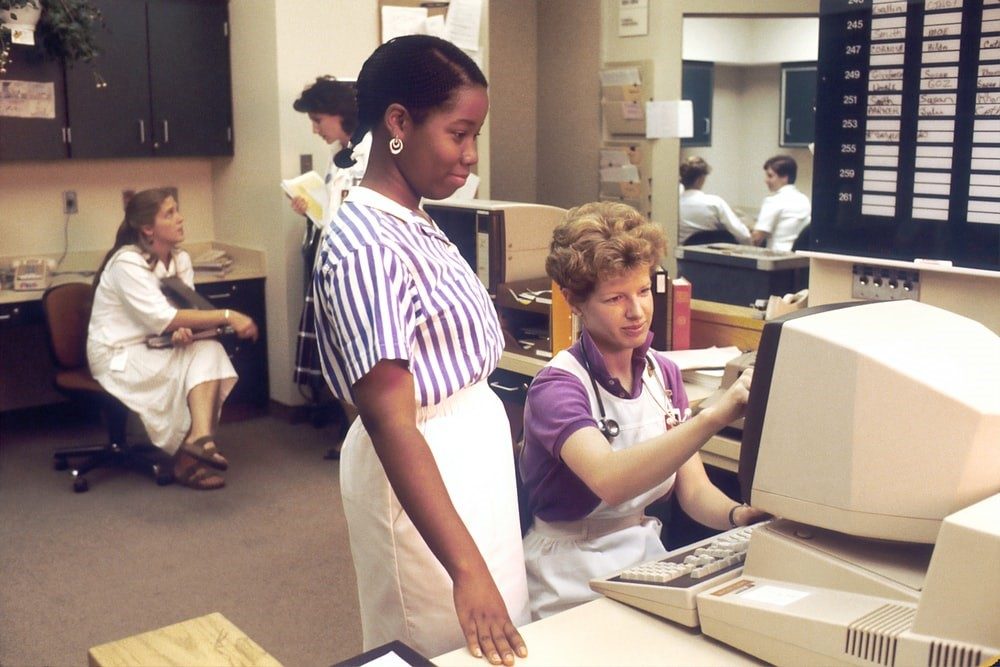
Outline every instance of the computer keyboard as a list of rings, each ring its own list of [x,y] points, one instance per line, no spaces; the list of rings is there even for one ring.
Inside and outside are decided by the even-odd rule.
[[[591,580],[590,587],[608,597],[644,610],[685,626],[696,628],[699,624],[696,601],[698,593],[738,576],[742,571],[752,530],[768,522],[734,529],[672,551],[662,558],[630,567],[609,576]]]

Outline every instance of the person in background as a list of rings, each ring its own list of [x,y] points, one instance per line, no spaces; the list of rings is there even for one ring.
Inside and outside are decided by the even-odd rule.
[[[690,156],[681,163],[679,169],[683,190],[680,195],[680,215],[678,241],[682,246],[692,234],[701,231],[727,230],[739,244],[749,244],[751,240],[751,232],[726,202],[720,196],[704,193],[703,188],[711,167],[704,159],[698,156]]]
[[[752,233],[753,244],[775,250],[790,251],[795,241],[811,220],[811,205],[807,196],[799,191],[794,184],[797,176],[797,162],[789,155],[776,155],[764,162],[765,182],[771,194],[765,197]]]
[[[409,35],[384,42],[365,62],[357,82],[359,124],[350,145],[371,131],[372,148],[364,181],[350,192],[322,238],[315,269],[316,328],[324,376],[334,395],[356,405],[359,415],[348,432],[342,450],[340,484],[357,578],[365,650],[400,639],[428,657],[463,646],[494,664],[511,664],[528,653],[515,625],[529,621],[510,430],[503,405],[485,382],[503,353],[503,336],[492,301],[471,267],[420,206],[421,198],[444,199],[464,184],[478,160],[476,140],[488,112],[487,81],[477,65],[455,44],[428,35]],[[338,166],[350,165],[350,147],[335,156]]]
[[[238,378],[223,346],[216,339],[193,340],[194,331],[230,326],[240,338],[256,340],[259,331],[251,317],[233,310],[177,309],[160,290],[161,278],[176,276],[192,289],[194,273],[190,255],[179,247],[184,239],[184,219],[169,189],[152,189],[135,193],[126,206],[125,217],[117,231],[114,245],[105,257],[94,279],[94,296],[87,340],[87,354],[90,370],[100,385],[139,416],[153,444],[173,456],[175,481],[191,488],[205,490],[224,487],[224,478],[215,471],[227,470],[228,464],[215,443],[221,407]],[[144,343],[148,336],[170,333],[173,347],[153,350]]]
[[[325,176],[328,195],[328,203],[322,220],[310,222],[307,218],[301,252],[303,258],[305,299],[300,320],[293,380],[311,406],[313,423],[318,426],[323,424],[331,411],[335,420],[341,424],[341,437],[346,430],[348,417],[340,401],[330,402],[320,370],[313,323],[314,319],[311,291],[312,273],[319,236],[331,220],[347,191],[362,180],[366,166],[370,142],[368,135],[353,151],[355,163],[348,168],[339,168],[333,162],[334,155],[347,145],[357,125],[357,108],[353,84],[338,80],[330,76],[322,76],[306,87],[293,104],[294,110],[307,114],[314,132],[331,147],[330,161]],[[303,196],[291,199],[291,208],[300,215],[306,215],[307,203]],[[326,459],[338,459],[340,444],[339,440],[327,451]]]
[[[331,147],[331,158],[324,178],[327,186],[329,201],[323,220],[315,223],[321,232],[328,225],[343,198],[352,186],[360,182],[364,174],[371,142],[368,136],[353,149],[354,164],[347,168],[338,168],[333,161],[333,157],[346,146],[357,126],[357,109],[353,84],[328,76],[321,76],[312,84],[306,87],[292,105],[297,112],[306,113],[312,125],[312,130]],[[305,215],[307,204],[304,198],[296,197],[291,200],[291,207],[298,214]]]
[[[532,381],[525,404],[525,439],[518,463],[534,522],[523,537],[533,619],[543,618],[600,596],[589,588],[589,580],[665,555],[659,519],[643,515],[648,504],[674,493],[685,512],[698,522],[718,530],[747,525],[765,516],[759,511],[731,500],[709,481],[698,451],[711,437],[744,412],[753,371],[745,371],[717,402],[691,417],[679,367],[651,348],[653,307],[651,272],[667,248],[662,231],[631,207],[620,203],[602,202],[572,208],[554,232],[545,271],[556,282],[582,326],[581,336],[569,349],[559,352]]]

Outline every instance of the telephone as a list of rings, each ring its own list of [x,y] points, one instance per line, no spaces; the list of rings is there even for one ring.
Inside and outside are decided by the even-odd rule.
[[[13,290],[18,291],[41,290],[48,287],[51,273],[57,266],[56,260],[44,258],[23,258],[12,261],[12,267],[14,271]]]

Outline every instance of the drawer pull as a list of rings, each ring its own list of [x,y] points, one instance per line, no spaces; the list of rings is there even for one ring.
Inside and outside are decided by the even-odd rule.
[[[521,390],[519,387],[511,387],[500,384],[499,382],[493,381],[494,382],[489,382],[489,386],[492,388],[503,391],[512,393]]]

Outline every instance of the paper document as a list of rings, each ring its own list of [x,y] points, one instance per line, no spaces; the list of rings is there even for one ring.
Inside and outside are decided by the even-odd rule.
[[[659,352],[676,363],[681,371],[699,369],[721,369],[725,367],[726,363],[741,354],[741,350],[737,346],[717,347],[713,346],[709,348],[697,349],[679,350]]]
[[[311,171],[294,178],[282,180],[281,187],[290,198],[303,197],[307,203],[306,215],[317,225],[322,225],[325,217],[325,211],[329,203],[329,195],[323,178],[316,171]]]

